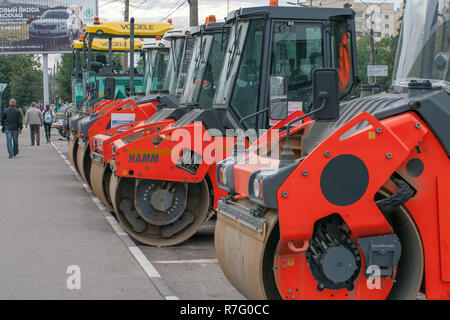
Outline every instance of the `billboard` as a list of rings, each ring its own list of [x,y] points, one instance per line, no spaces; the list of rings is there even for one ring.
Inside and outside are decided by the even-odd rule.
[[[0,0],[0,53],[33,53],[56,52],[67,52],[71,51],[71,41],[79,37],[85,24],[93,23],[94,17],[97,11],[97,0]]]

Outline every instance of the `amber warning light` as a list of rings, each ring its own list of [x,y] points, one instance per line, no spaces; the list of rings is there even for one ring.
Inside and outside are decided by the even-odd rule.
[[[206,24],[212,23],[216,23],[216,17],[215,15],[211,15],[207,17],[206,20]]]

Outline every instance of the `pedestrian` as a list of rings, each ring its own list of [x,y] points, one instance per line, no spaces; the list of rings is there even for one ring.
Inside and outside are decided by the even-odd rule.
[[[47,143],[50,143],[51,141],[51,130],[52,124],[55,120],[55,116],[52,110],[51,109],[50,105],[48,105],[47,104],[46,109],[44,112],[44,126]]]
[[[22,126],[23,117],[21,111],[17,108],[15,99],[10,99],[9,105],[6,109],[2,115],[1,123],[2,125],[2,132],[6,132],[7,147],[9,158],[15,157],[19,152],[19,145],[18,136],[22,133],[23,125]]]
[[[30,124],[31,145],[34,146],[36,140],[36,142],[39,147],[40,143],[40,128],[43,124],[44,123],[43,118],[43,116],[41,112],[38,108],[36,103],[32,102],[31,106],[26,113],[25,120],[25,124],[27,129]]]

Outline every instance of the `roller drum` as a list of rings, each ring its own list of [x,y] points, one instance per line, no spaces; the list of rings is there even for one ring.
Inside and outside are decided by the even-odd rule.
[[[78,139],[75,135],[71,134],[70,135],[68,146],[68,149],[69,159],[73,167],[75,167],[78,172],[78,168],[76,163],[78,146]]]
[[[78,170],[82,178],[89,186],[91,185],[90,178],[91,164],[90,151],[89,144],[85,144],[79,143],[78,145],[78,149],[77,153],[76,162]]]
[[[276,288],[273,271],[272,272],[274,250],[279,239],[278,234],[278,217],[275,211],[268,211],[264,216],[266,223],[264,232],[256,232],[226,216],[218,212],[215,233],[215,244],[216,254],[220,265],[226,277],[239,292],[249,299],[255,300],[278,299],[280,294]],[[248,204],[248,200],[243,200],[239,203],[244,205]]]
[[[104,163],[100,163],[96,161],[92,161],[91,164],[90,178],[91,184],[92,189],[95,195],[99,198],[103,205],[113,212],[113,206],[110,199],[109,192],[109,187],[111,172],[109,165]]]
[[[164,247],[177,245],[186,241],[195,234],[206,219],[208,215],[210,208],[209,188],[207,182],[204,180],[198,184],[199,190],[195,197],[189,198],[184,212],[178,220],[167,225],[160,225],[152,224],[145,220],[136,209],[136,185],[140,180],[125,178],[119,178],[112,175],[110,182],[110,189],[111,199],[117,216],[120,223],[124,229],[131,237],[140,242],[151,246]]]

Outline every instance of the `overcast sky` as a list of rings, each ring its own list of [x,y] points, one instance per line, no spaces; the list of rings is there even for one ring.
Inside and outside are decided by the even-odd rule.
[[[173,13],[169,14],[186,0],[130,0],[132,6],[130,9],[130,17],[135,17],[137,21],[151,21],[157,22],[166,17],[172,18],[175,25],[188,25],[189,9],[188,1]],[[199,19],[200,23],[204,21],[205,17],[212,14],[217,16],[217,20],[222,20],[227,14],[227,0],[199,0]],[[99,14],[101,18],[106,19],[110,21],[123,19],[123,0],[99,0]],[[269,4],[270,0],[229,0],[229,8],[232,10],[248,6],[260,6]],[[394,2],[398,4],[403,0],[367,0],[370,2]],[[279,0],[279,5],[287,5],[287,2],[297,2],[297,0]]]
[[[131,5],[130,12],[130,17],[134,17],[138,21],[158,22],[162,19],[166,17],[172,18],[175,25],[188,26],[189,22],[189,6],[187,2],[181,6],[178,10],[174,10],[185,0],[130,0]],[[227,16],[228,0],[199,0],[199,21],[201,24],[208,15],[216,15],[218,22]],[[99,6],[99,15],[101,20],[116,21],[123,21],[124,0],[98,0]],[[261,6],[269,4],[270,0],[229,0],[229,5],[230,11],[241,7],[254,6]],[[368,2],[393,2],[399,5],[402,0],[368,0]],[[52,67],[59,55],[49,55],[49,65]],[[279,0],[279,5],[288,5],[287,2],[297,2],[297,0]]]

